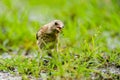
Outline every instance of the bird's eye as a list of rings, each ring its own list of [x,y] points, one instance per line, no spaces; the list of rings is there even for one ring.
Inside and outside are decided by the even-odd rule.
[[[58,25],[57,21],[56,23],[55,21],[55,25]]]

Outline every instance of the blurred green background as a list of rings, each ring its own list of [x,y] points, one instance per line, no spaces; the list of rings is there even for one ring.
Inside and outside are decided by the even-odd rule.
[[[65,25],[65,27],[63,31],[62,36],[61,44],[64,44],[65,47],[69,47],[73,48],[73,46],[75,50],[79,49],[83,44],[84,46],[83,42],[86,41],[90,44],[93,37],[94,35],[95,39],[95,42],[96,46],[101,46],[103,50],[107,48],[109,50],[114,49],[120,47],[120,1],[118,0],[44,0],[46,1],[40,0],[0,0],[0,52],[22,49],[28,50],[37,49],[36,41],[35,36],[36,33],[42,25],[43,25],[54,19],[59,19],[63,21]]]

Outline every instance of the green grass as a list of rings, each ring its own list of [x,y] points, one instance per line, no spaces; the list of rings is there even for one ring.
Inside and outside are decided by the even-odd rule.
[[[0,64],[0,70],[4,72],[4,70],[9,72],[14,73],[14,69],[17,69],[18,73],[23,76],[23,79],[27,79],[26,75],[31,75],[37,78],[39,77],[43,77],[41,73],[42,71],[46,71],[47,77],[49,79],[55,79],[59,78],[64,79],[62,78],[71,79],[75,78],[80,79],[90,79],[91,77],[91,73],[96,73],[101,75],[101,73],[102,72],[95,70],[101,68],[99,67],[103,67],[107,64],[112,65],[110,64],[115,64],[115,66],[120,66],[120,28],[120,15],[120,7],[119,0],[100,0],[102,1],[96,0],[51,0],[53,1],[48,0],[44,1],[40,0],[41,1],[35,0],[1,0],[0,3],[0,55],[1,53]],[[39,53],[38,51],[38,47],[36,44],[36,40],[35,36],[40,27],[41,26],[45,24],[54,19],[59,19],[63,21],[65,25],[65,27],[61,35],[60,36],[60,43],[59,50],[57,53],[55,52],[52,58],[48,58],[46,54],[47,53]],[[3,53],[8,53],[13,57],[11,58],[6,58],[4,59],[1,57]],[[43,59],[48,59],[49,63],[45,67]],[[26,57],[23,53],[34,55],[36,55],[33,57]],[[115,79],[114,75],[112,74],[108,75]],[[43,54],[43,57],[41,58],[40,54]]]

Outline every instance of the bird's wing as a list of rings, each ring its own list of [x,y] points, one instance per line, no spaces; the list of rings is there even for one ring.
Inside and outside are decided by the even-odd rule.
[[[41,36],[41,34],[46,33],[48,28],[47,26],[43,26],[43,28],[42,26],[36,34],[36,38],[38,41],[39,36]]]

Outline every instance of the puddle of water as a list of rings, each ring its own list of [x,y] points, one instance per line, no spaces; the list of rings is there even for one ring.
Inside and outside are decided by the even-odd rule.
[[[7,72],[0,72],[0,80],[22,80],[22,77],[20,76],[11,74]]]
[[[117,80],[115,79],[119,80],[120,78],[120,68],[116,68],[115,66],[109,66],[111,67],[101,68],[100,68],[96,70],[100,73],[92,73],[91,75],[91,79],[93,80],[100,79],[104,80],[102,79],[111,80]]]
[[[5,58],[11,59],[11,55],[7,53],[4,53],[0,56],[4,59],[7,59]]]
[[[106,40],[108,48],[111,50],[112,49],[116,49],[114,48],[120,47],[120,41],[118,36],[117,36],[113,38],[111,35],[111,33],[106,31],[106,32],[103,33],[103,36],[106,37]]]

